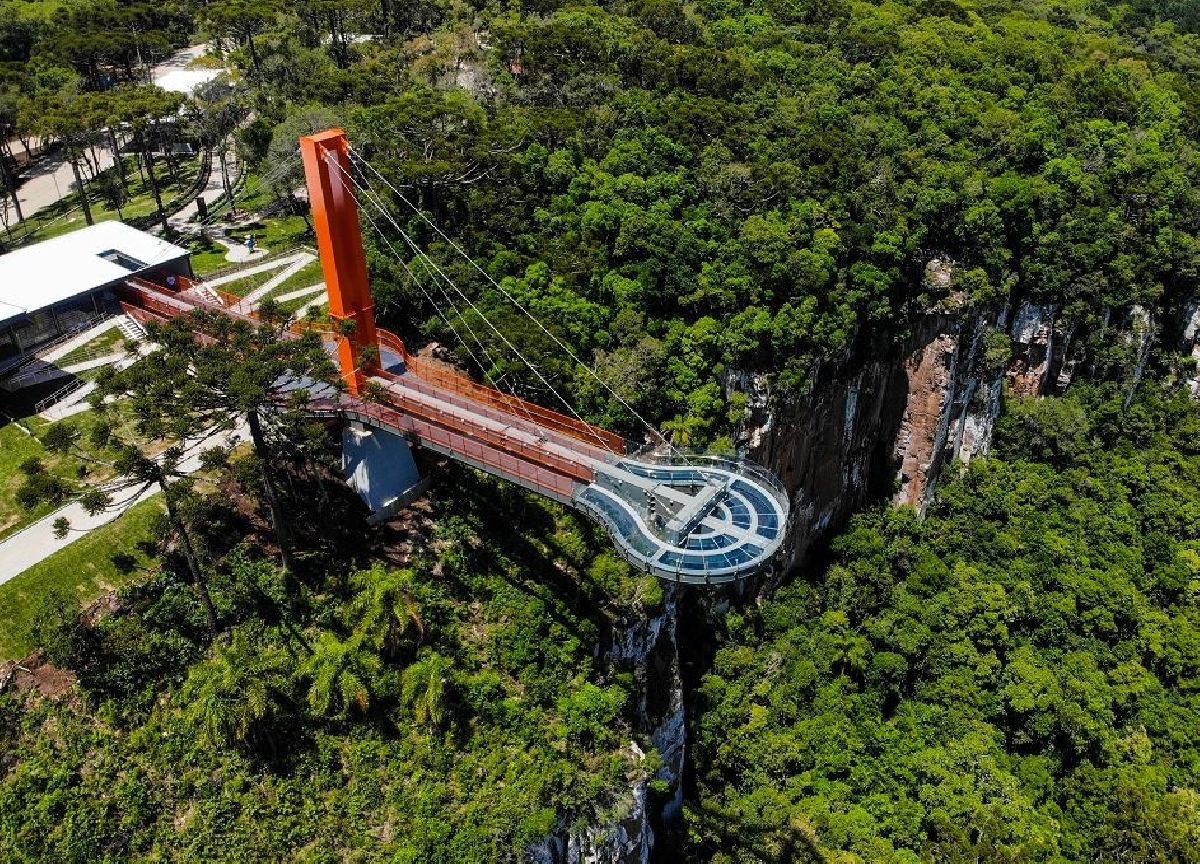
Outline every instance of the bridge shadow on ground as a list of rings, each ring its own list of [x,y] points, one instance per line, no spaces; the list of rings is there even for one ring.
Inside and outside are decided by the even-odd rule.
[[[437,520],[455,517],[463,519],[476,530],[475,546],[465,566],[475,573],[455,572],[456,568],[440,567],[440,576],[461,600],[480,599],[477,594],[488,576],[498,579],[514,589],[545,604],[547,614],[573,636],[585,641],[605,630],[605,608],[614,602],[586,572],[595,553],[612,546],[606,535],[583,516],[514,485],[448,461],[442,465],[430,494]],[[578,624],[582,619],[594,627],[592,634],[585,633]]]

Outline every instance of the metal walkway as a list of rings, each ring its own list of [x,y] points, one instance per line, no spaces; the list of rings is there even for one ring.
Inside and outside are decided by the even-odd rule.
[[[309,405],[315,413],[370,425],[405,436],[411,442],[506,479],[583,511],[606,528],[625,557],[643,570],[673,581],[702,584],[727,582],[746,577],[765,566],[783,543],[789,514],[788,497],[771,474],[745,461],[716,457],[688,457],[677,452],[628,455],[623,438],[583,421],[562,394],[555,392],[573,418],[477,383],[449,366],[409,354],[400,338],[376,326],[373,300],[362,243],[357,194],[364,195],[420,255],[424,254],[375,196],[352,177],[349,143],[343,130],[333,129],[299,139],[332,323],[321,336],[341,372],[348,393],[325,392]],[[244,300],[225,298],[186,279],[178,280],[174,293],[144,278],[131,278],[121,295],[130,315],[169,318],[203,307],[248,320],[255,312]],[[553,391],[548,381],[494,325],[483,318],[499,339]],[[509,298],[575,361],[583,362],[514,298]],[[505,290],[430,221],[431,227],[504,294]],[[435,262],[426,262],[445,284],[478,311]],[[616,392],[598,379],[611,395],[632,411]],[[394,186],[393,193],[424,217]]]
[[[670,581],[716,585],[744,578],[763,568],[777,552],[785,535],[789,512],[788,496],[771,474],[747,461],[716,456],[653,452],[627,456],[623,439],[612,433],[476,383],[464,375],[434,362],[407,354],[399,338],[380,329],[381,369],[370,377],[383,385],[384,400],[370,401],[348,394],[329,394],[311,403],[313,413],[359,422],[405,436],[414,443],[577,508],[599,522],[610,534],[623,555],[640,569]],[[219,305],[185,279],[175,292],[144,278],[131,279],[119,292],[125,310],[139,320],[166,320],[201,308],[249,319],[245,312]]]

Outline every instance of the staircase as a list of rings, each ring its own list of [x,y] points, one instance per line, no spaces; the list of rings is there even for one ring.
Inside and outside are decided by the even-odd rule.
[[[27,386],[60,376],[52,374],[47,374],[48,368],[54,368],[50,359],[57,354],[69,349],[69,343],[80,339],[83,334],[96,328],[112,316],[107,314],[90,316],[72,326],[55,339],[41,345],[30,355],[0,365],[0,388],[13,392]]]
[[[128,315],[124,315],[119,319],[118,327],[126,338],[130,341],[136,343],[141,343],[147,338],[147,334],[141,323]]]
[[[70,375],[70,373],[48,361],[38,358],[22,366],[12,375],[4,380],[0,387],[7,391],[12,392]]]
[[[95,383],[83,378],[76,378],[64,387],[36,403],[34,412],[40,415],[52,408],[57,407],[61,408],[76,403],[87,396],[96,387]]]
[[[20,365],[13,369],[0,382],[0,389],[12,392],[41,384],[121,360],[126,355],[118,348],[115,354],[112,346],[100,347],[78,354],[79,345],[71,345],[72,340],[78,341],[98,335],[90,328],[86,335],[70,334],[39,350],[39,356],[29,357]],[[106,328],[115,326],[130,343],[140,344],[146,341],[147,334],[140,324],[129,316],[120,316],[113,322],[109,316],[103,316],[111,321]],[[70,353],[76,353],[69,365],[63,365],[61,358]],[[42,401],[52,404],[62,397],[57,393]],[[68,384],[64,391],[73,385]]]
[[[191,283],[191,290],[207,302],[220,306],[227,305],[223,299],[218,293],[204,283],[199,281]]]

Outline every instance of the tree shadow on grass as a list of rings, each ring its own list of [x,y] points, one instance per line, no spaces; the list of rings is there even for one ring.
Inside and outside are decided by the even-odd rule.
[[[481,522],[481,537],[494,564],[488,561],[478,561],[479,568],[525,594],[543,601],[548,615],[577,637],[583,638],[577,619],[587,620],[601,633],[605,626],[604,606],[605,598],[583,590],[589,584],[581,562],[573,561],[557,540],[558,525],[550,512],[528,499],[530,493],[502,481],[481,477],[456,465],[448,466],[444,487],[454,488],[454,499],[438,501],[446,509],[438,515],[476,516]],[[476,589],[458,581],[466,597]],[[570,566],[565,568],[559,565],[559,559],[566,560]],[[505,561],[514,563],[515,567],[502,566]],[[569,610],[576,618],[564,614],[563,609]],[[590,541],[585,548],[594,549]]]
[[[128,553],[122,552],[118,552],[109,557],[114,568],[123,575],[128,575],[140,567],[140,562],[136,557]],[[146,545],[151,545],[151,555],[153,551],[153,544],[139,543],[138,546],[140,548]]]

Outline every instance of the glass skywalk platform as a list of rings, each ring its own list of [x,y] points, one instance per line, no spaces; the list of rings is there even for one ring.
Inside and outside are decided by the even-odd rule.
[[[721,456],[650,453],[596,466],[596,481],[578,489],[574,502],[606,527],[624,556],[638,567],[666,580],[694,584],[719,584],[739,580],[761,570],[779,550],[785,535],[789,511],[788,497],[774,476],[750,462]]]

